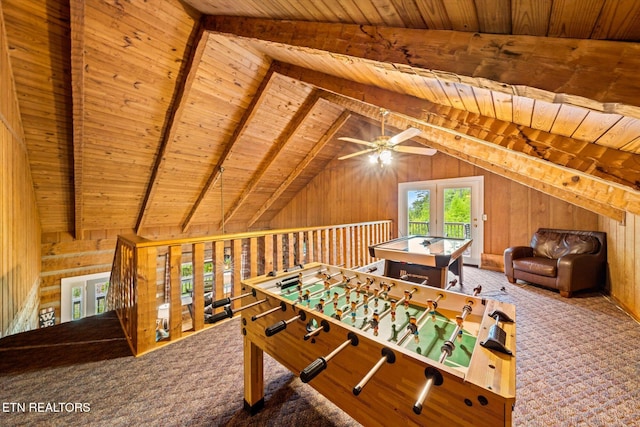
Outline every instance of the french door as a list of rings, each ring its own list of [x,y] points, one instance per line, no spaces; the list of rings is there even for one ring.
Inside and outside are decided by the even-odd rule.
[[[398,196],[399,200],[398,230],[400,235],[428,235],[455,238],[465,238],[474,239],[471,247],[463,256],[463,263],[474,265],[480,265],[480,255],[483,251],[483,213],[484,209],[483,196],[483,176],[471,177],[404,183],[399,184]]]

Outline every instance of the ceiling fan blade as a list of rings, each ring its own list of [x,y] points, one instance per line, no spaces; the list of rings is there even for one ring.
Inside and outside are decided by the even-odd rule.
[[[362,140],[354,138],[348,137],[340,137],[337,139],[341,140],[355,143],[368,146],[371,147],[375,147],[375,144]]]
[[[370,152],[377,150],[374,148],[370,148],[372,149],[367,149],[343,156],[338,158],[340,160],[344,160],[353,157]]]
[[[437,153],[437,150],[435,149],[424,147],[402,146],[394,146],[392,150],[403,153],[407,153],[425,155],[431,156]]]
[[[400,143],[404,141],[412,138],[421,134],[422,132],[421,130],[416,128],[411,127],[390,138],[388,142],[392,146]]]

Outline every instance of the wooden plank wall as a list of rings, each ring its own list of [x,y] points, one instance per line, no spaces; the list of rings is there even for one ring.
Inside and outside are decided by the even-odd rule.
[[[342,161],[335,160],[289,203],[271,222],[271,228],[290,227],[303,227],[325,224],[349,223],[382,219],[391,219],[397,224],[398,209],[397,192],[399,183],[470,176],[484,176],[485,212],[488,218],[485,224],[483,264],[485,268],[502,269],[502,253],[506,247],[516,244],[528,244],[536,228],[543,227],[594,230],[598,228],[598,215],[517,183],[445,154],[439,153],[432,157],[396,155],[393,166],[385,168],[369,164],[365,156]]]
[[[39,256],[42,260],[41,268],[40,303],[41,308],[54,308],[57,324],[60,320],[61,286],[61,278],[80,276],[111,271],[118,234],[133,234],[131,229],[125,230],[112,230],[105,232],[94,231],[85,233],[85,240],[74,240],[72,235],[67,233],[43,233]]]
[[[0,240],[0,336],[19,332],[37,327],[38,291],[40,267],[39,249],[40,243],[40,224],[24,138],[15,91],[14,82],[10,66],[4,20],[0,9]]]
[[[640,321],[640,216],[627,213],[625,224],[602,217],[599,221],[600,230],[607,232],[610,293],[611,297],[636,319]]]

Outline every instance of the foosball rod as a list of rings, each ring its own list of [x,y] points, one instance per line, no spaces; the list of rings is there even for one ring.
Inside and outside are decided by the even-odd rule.
[[[352,311],[350,307],[349,309],[343,312],[343,315],[341,319],[345,317]],[[356,310],[364,305],[364,300],[356,305]],[[411,295],[416,292],[417,292],[418,289],[417,288],[413,288],[410,292],[409,294]],[[405,297],[404,296],[396,303],[399,305],[404,301]]]
[[[318,327],[310,331],[306,334],[304,335],[303,340],[307,340],[323,331],[327,333],[330,329],[330,323],[323,319]]]
[[[238,309],[234,310],[228,305],[224,306],[224,311],[215,314],[211,316],[210,321],[211,323],[215,323],[219,321],[227,318],[231,318],[237,312],[258,305],[269,300],[265,298],[254,302],[238,308]]]
[[[441,355],[438,362],[443,364],[447,357],[451,355],[454,348],[453,340],[455,339],[462,326],[462,322],[459,322],[456,328],[448,340],[443,345]],[[430,390],[434,384],[434,377],[428,378],[427,381],[417,400],[414,404],[413,409],[416,414],[420,414],[425,400]],[[465,305],[461,316],[463,322],[467,315],[472,309],[470,305]]]
[[[284,311],[286,311],[286,304],[283,300],[283,302],[281,302],[279,306],[273,308],[259,314],[255,315],[251,317],[251,320],[254,321],[260,318],[275,312],[279,310]]]
[[[299,285],[298,291],[302,291],[304,289],[312,286],[318,283],[318,279],[308,281],[307,283],[303,282],[303,279],[314,275],[316,274],[310,274],[305,276],[301,276],[299,279],[290,281],[286,284],[283,284],[279,287],[283,290]],[[338,272],[331,275],[324,276],[330,278],[324,280],[328,280],[342,273]],[[274,287],[272,286],[264,289],[270,289]]]
[[[229,305],[232,301],[243,298],[249,296],[256,296],[256,290],[252,288],[252,291],[247,293],[242,294],[234,297],[228,297],[218,300],[212,302],[212,307],[214,308],[223,307],[221,306]]]
[[[437,369],[428,366],[425,370],[425,377],[427,378],[427,382],[423,388],[416,402],[413,407],[413,411],[417,414],[421,414],[422,408],[428,394],[432,387],[441,385],[443,382],[443,377]]]
[[[342,281],[332,284],[326,289],[324,288],[315,292],[310,294],[310,298],[315,296],[323,293],[338,286],[340,286],[347,283],[351,280],[358,277],[357,275],[354,275],[350,277],[345,277]]]
[[[441,356],[439,360],[440,363],[443,363],[446,358],[450,356],[455,348],[454,340],[457,337],[463,326],[463,323],[467,316],[472,312],[473,308],[472,309],[473,301],[469,299],[463,308],[460,316],[460,320],[456,322],[457,324],[455,329],[448,340],[443,344]],[[481,286],[477,286],[474,290],[473,297],[477,296],[481,291]]]
[[[463,307],[461,315],[462,321],[457,323],[457,327],[451,335],[449,339],[443,345],[439,363],[443,363],[452,353],[453,349],[455,349],[453,342],[462,327],[462,323],[468,314],[471,313],[473,301],[468,300],[464,307]],[[435,380],[434,376],[429,377],[429,375],[425,372],[427,376],[427,382],[424,387],[413,407],[414,412],[417,414],[421,414],[422,407],[431,388],[435,385],[439,385]],[[477,296],[481,290],[481,286],[477,286],[474,290],[473,296]],[[440,383],[442,382],[440,377]]]
[[[282,279],[274,284],[264,288],[265,289],[271,289],[275,287],[287,288],[288,287],[294,286],[303,279],[314,276],[320,275],[329,269],[325,267],[319,268],[319,270],[302,275],[302,271],[296,275],[287,277]],[[340,272],[334,273],[334,275],[340,274]]]
[[[361,392],[364,387],[375,374],[382,366],[386,362],[390,364],[395,363],[395,354],[390,348],[384,347],[381,351],[383,357],[380,359],[378,361],[374,366],[353,389],[352,391],[354,395],[358,396]]]
[[[321,274],[328,269],[322,268],[317,271],[311,272],[307,274],[303,275],[301,272],[293,276],[288,277],[284,278],[272,285],[264,288],[265,289],[271,289],[275,287],[284,288],[295,286],[299,282],[300,282],[304,279],[312,276],[316,276]]]
[[[307,383],[314,378],[327,367],[327,363],[350,344],[353,346],[357,346],[359,342],[358,336],[353,332],[349,332],[347,335],[348,339],[335,349],[328,355],[324,357],[320,357],[314,361],[301,371],[299,376],[302,382]]]
[[[422,326],[424,326],[424,321],[426,317],[430,314],[429,311],[425,310],[420,317],[416,320],[416,324],[419,330]],[[398,345],[402,345],[403,343],[412,333],[409,329],[401,337],[398,341],[397,343]],[[444,298],[444,293],[440,292],[434,301],[434,306],[437,306],[437,302],[441,299]]]

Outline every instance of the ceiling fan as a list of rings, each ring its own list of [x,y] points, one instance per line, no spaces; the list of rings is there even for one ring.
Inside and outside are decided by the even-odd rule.
[[[381,135],[375,138],[373,141],[369,142],[355,138],[347,137],[341,137],[337,139],[341,140],[351,142],[369,147],[369,148],[350,154],[339,157],[339,161],[367,153],[373,153],[370,157],[371,162],[376,162],[382,166],[389,164],[392,158],[392,152],[396,152],[425,155],[432,156],[438,151],[432,148],[420,147],[400,146],[401,143],[421,134],[422,130],[411,127],[393,136],[389,136],[385,135],[385,118],[390,112],[382,107],[380,110],[381,117]]]

